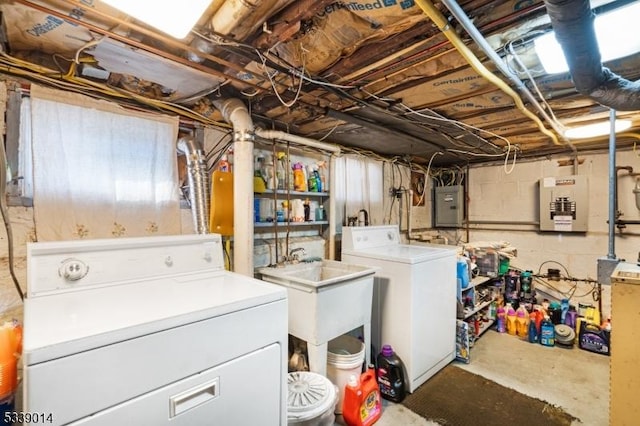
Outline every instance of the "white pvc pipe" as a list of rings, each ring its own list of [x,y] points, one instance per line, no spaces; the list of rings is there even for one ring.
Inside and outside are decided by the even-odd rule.
[[[335,196],[329,196],[329,260],[336,260],[335,246],[336,224],[336,201]],[[332,154],[330,157],[329,186],[326,190],[328,192],[335,188],[336,171],[336,155]],[[331,185],[335,185],[332,188]]]
[[[337,154],[341,151],[339,146],[322,142],[312,139],[290,134],[282,131],[272,130],[265,130],[259,128],[255,130],[255,135],[264,139],[287,141],[301,145],[320,149]]]
[[[234,169],[233,200],[234,206],[233,271],[251,277],[254,277],[253,252],[254,226],[253,217],[253,164],[254,132],[252,120],[244,103],[237,99],[229,99],[225,100],[214,101],[214,105],[221,111],[225,120],[233,125],[234,131]]]

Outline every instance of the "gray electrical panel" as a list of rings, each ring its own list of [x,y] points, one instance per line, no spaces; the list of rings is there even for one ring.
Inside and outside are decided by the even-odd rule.
[[[541,179],[539,183],[540,193],[540,231],[571,232],[586,232],[588,223],[588,180],[586,176],[575,175],[563,177],[549,177]]]
[[[443,186],[435,187],[434,206],[434,227],[461,227],[463,222],[464,206],[464,193],[462,185],[454,185],[450,186]]]

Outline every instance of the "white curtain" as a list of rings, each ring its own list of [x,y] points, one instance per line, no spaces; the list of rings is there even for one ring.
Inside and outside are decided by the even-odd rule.
[[[147,113],[131,112],[106,101],[97,101],[84,96],[31,85],[31,135],[33,162],[33,198],[37,237],[39,241],[153,235],[180,234],[179,194],[175,145],[178,131],[178,118]]]
[[[358,155],[345,155],[336,159],[335,164],[335,179],[332,189],[332,196],[335,197],[337,232],[341,232],[341,225],[347,222],[347,217],[357,217],[360,210],[364,209],[368,213],[370,225],[382,225],[384,216],[383,207],[383,170],[381,161],[371,159]]]

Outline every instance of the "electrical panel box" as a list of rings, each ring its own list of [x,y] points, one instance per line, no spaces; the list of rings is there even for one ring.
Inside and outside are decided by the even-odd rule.
[[[434,227],[462,227],[464,208],[464,193],[462,185],[453,185],[451,186],[441,186],[435,187],[434,206]]]
[[[541,179],[539,183],[540,193],[540,202],[539,211],[541,231],[574,232],[586,232],[588,223],[588,180],[586,176],[575,175],[563,177],[549,177]]]

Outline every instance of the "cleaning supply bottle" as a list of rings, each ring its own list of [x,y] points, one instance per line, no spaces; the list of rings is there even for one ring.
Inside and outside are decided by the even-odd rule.
[[[517,331],[516,320],[516,312],[513,308],[509,308],[507,311],[507,333],[511,335],[516,335]]]
[[[565,324],[566,319],[568,311],[569,311],[569,300],[565,298],[561,300],[561,313],[560,324]]]
[[[320,174],[318,165],[317,164],[313,166],[313,173],[314,175],[316,180],[317,192],[322,192],[324,189],[322,178]]]
[[[308,165],[306,171],[307,169],[307,190],[310,192],[318,192],[318,188],[316,176],[313,170],[312,165]]]
[[[230,165],[229,163],[226,155],[222,155],[220,160],[218,164],[218,170],[222,172],[230,172]]]
[[[277,189],[282,190],[286,189],[286,180],[287,178],[285,166],[284,167],[286,153],[282,152],[278,152],[277,155],[276,173],[277,183]]]
[[[403,401],[406,395],[405,382],[405,369],[402,360],[394,353],[393,348],[389,345],[383,345],[382,350],[377,357],[377,369],[376,374],[378,383],[382,397],[388,400],[399,403]]]
[[[311,220],[310,215],[310,209],[311,211],[310,205],[310,201],[307,197],[303,203],[303,208],[304,214],[303,212],[305,222],[309,222]]]
[[[303,192],[307,190],[307,183],[306,183],[302,164],[298,162],[293,165],[294,190]]]
[[[506,313],[504,308],[500,306],[497,310],[497,331],[501,333],[505,333],[506,331]]]
[[[530,318],[528,326],[528,331],[527,338],[530,343],[536,343],[539,341],[539,337],[537,328],[536,323],[536,316],[537,316],[535,312],[530,313]]]
[[[275,190],[277,187],[277,182],[275,170],[272,157],[273,156],[267,155],[263,164],[263,169],[262,174],[266,182],[266,188],[269,190]]]
[[[528,335],[528,319],[529,317],[526,310],[521,305],[516,312],[516,333],[520,338],[526,339]]]
[[[323,191],[327,192],[329,188],[326,179],[326,172],[325,174],[326,166],[326,161],[318,161],[317,163],[319,179],[321,188],[319,191]]]
[[[551,320],[549,316],[545,316],[541,324],[540,339],[540,343],[545,346],[555,346],[555,327]]]
[[[350,376],[344,391],[344,396],[342,408],[342,415],[345,422],[348,426],[368,426],[377,422],[382,414],[382,404],[380,392],[376,380],[374,366],[369,364],[369,368],[358,378],[355,374]]]
[[[260,155],[256,157],[254,167],[254,176],[253,180],[254,186],[254,192],[261,193],[266,192],[266,181],[262,173],[263,167],[264,157]]]
[[[0,326],[0,402],[7,396],[12,396],[16,391],[18,387],[18,363],[22,350],[22,341],[23,331],[22,326],[15,320],[6,322]],[[9,404],[0,404],[0,406],[5,405]]]

